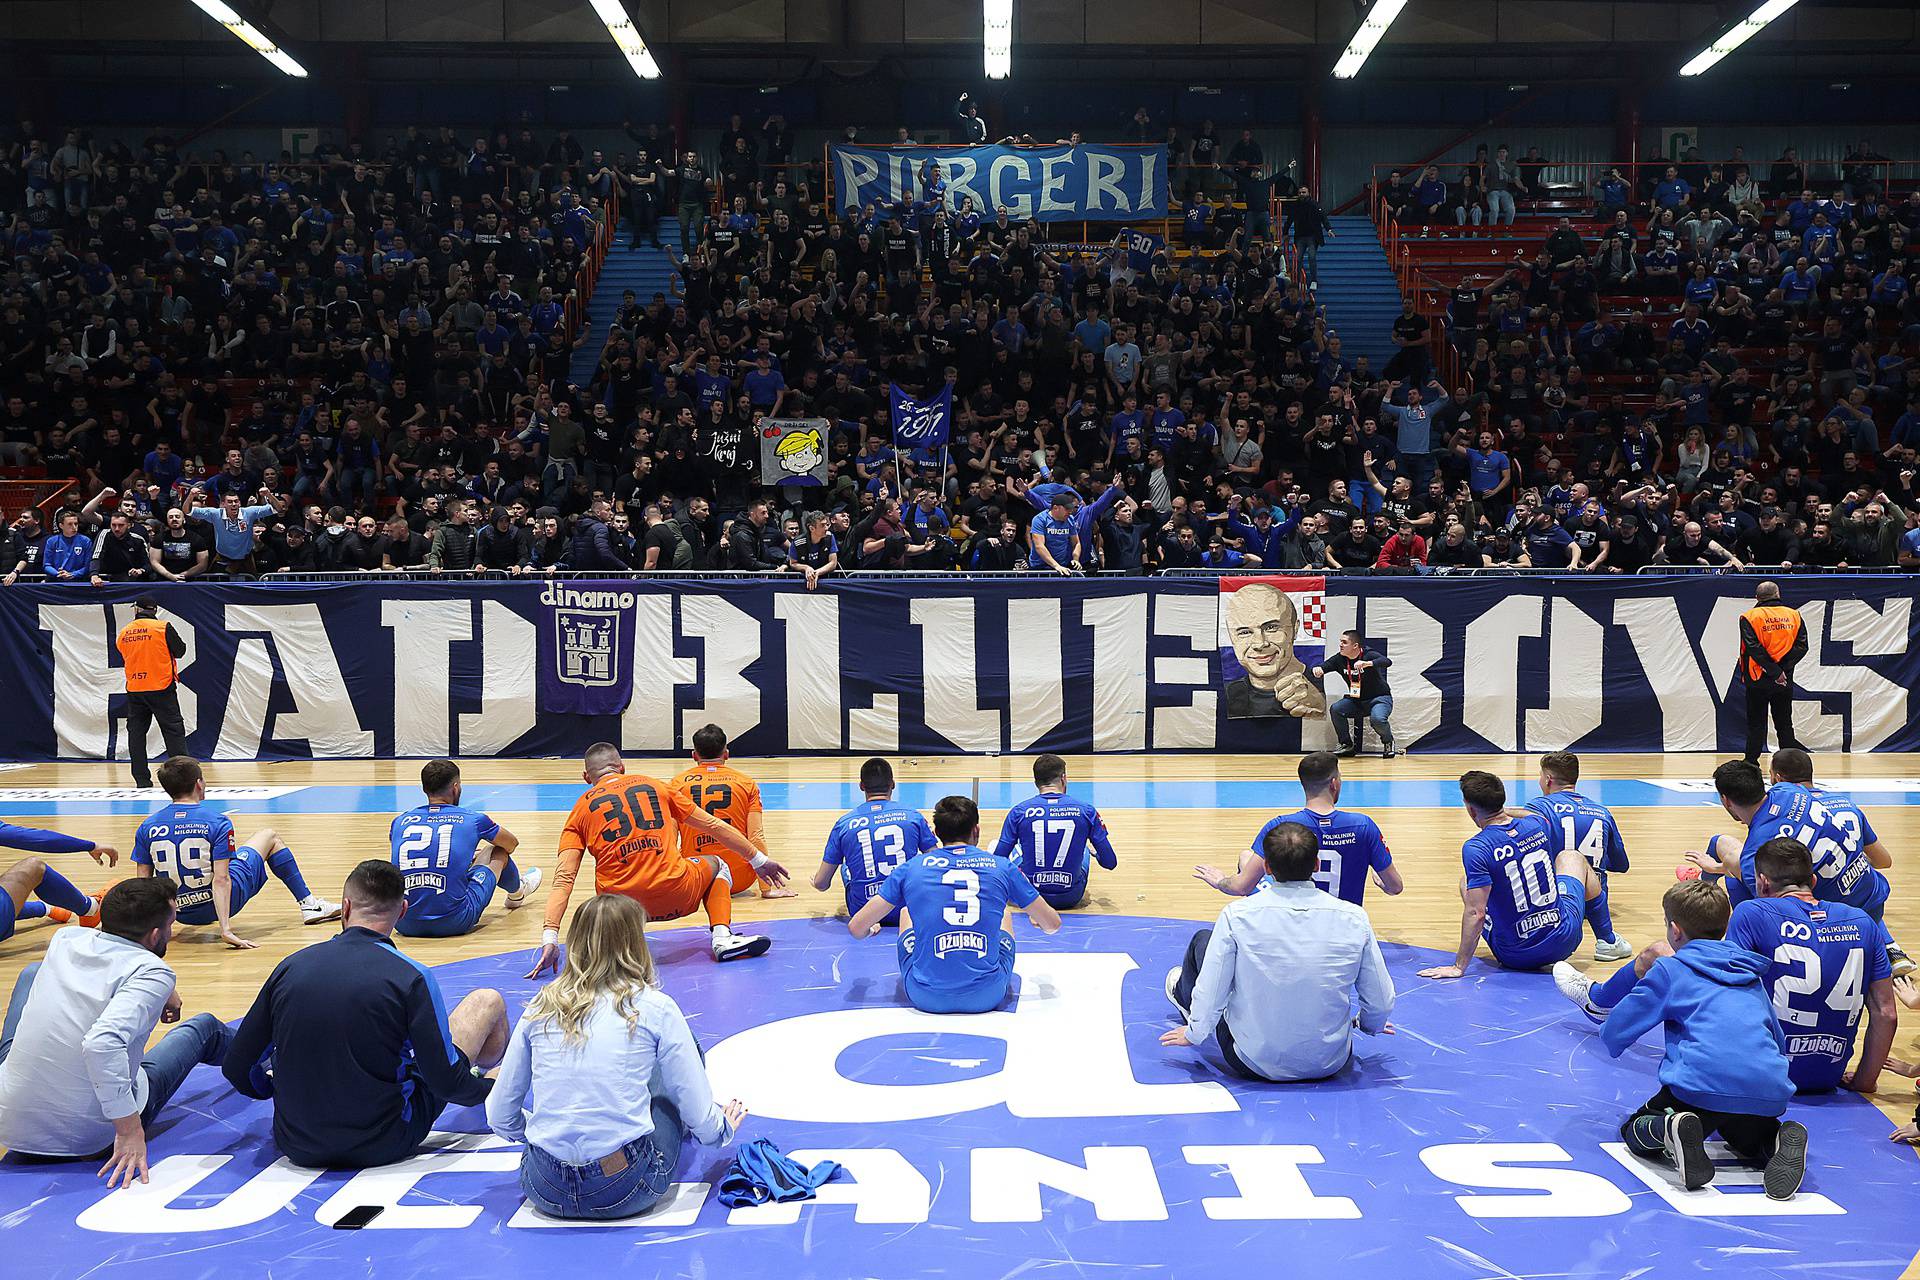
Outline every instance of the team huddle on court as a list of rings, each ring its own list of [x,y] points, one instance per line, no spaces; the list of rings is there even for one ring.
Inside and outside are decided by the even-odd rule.
[[[144,1128],[197,1062],[221,1065],[239,1093],[276,1100],[275,1138],[302,1160],[365,1166],[414,1150],[442,1107],[489,1100],[489,1072],[520,1045],[498,993],[476,991],[449,1014],[429,971],[399,950],[391,937],[453,938],[479,929],[496,894],[509,912],[529,903],[546,878],[510,829],[464,801],[459,766],[435,759],[421,769],[422,803],[391,820],[389,856],[357,867],[339,904],[313,893],[287,843],[269,826],[240,841],[193,758],[172,756],[156,772],[169,801],[139,825],[130,854],[135,878],[94,898],[36,855],[0,876],[0,938],[35,917],[99,927],[100,944],[65,930],[19,980],[0,1047],[0,1143],[55,1158],[95,1154],[110,1137],[109,1177],[145,1177]],[[1717,1131],[1737,1157],[1762,1167],[1768,1195],[1791,1197],[1804,1174],[1809,1133],[1785,1113],[1795,1093],[1872,1089],[1890,1062],[1896,999],[1914,965],[1883,924],[1891,856],[1858,806],[1817,784],[1805,751],[1779,750],[1768,775],[1737,759],[1712,774],[1723,809],[1745,829],[1688,853],[1663,901],[1666,935],[1637,950],[1612,925],[1608,882],[1630,870],[1627,845],[1611,811],[1579,791],[1580,760],[1566,751],[1541,757],[1537,799],[1511,809],[1503,780],[1476,769],[1459,778],[1460,801],[1474,829],[1462,846],[1460,945],[1452,961],[1419,971],[1434,982],[1467,975],[1482,944],[1501,969],[1548,972],[1616,1057],[1656,1025],[1666,1029],[1658,1092],[1620,1126],[1629,1149],[1672,1166],[1689,1190],[1713,1179],[1705,1138]],[[1298,763],[1304,806],[1267,821],[1229,871],[1201,864],[1193,875],[1233,900],[1165,981],[1178,1020],[1165,1045],[1214,1045],[1225,1072],[1257,1080],[1314,1080],[1346,1069],[1354,1034],[1390,1035],[1394,992],[1365,908],[1368,885],[1397,896],[1406,886],[1378,823],[1340,805],[1340,759],[1316,752]],[[840,891],[854,940],[894,930],[902,997],[925,1014],[977,1014],[1002,1007],[1017,993],[1015,913],[1049,935],[1090,898],[1094,863],[1111,872],[1121,858],[1096,807],[1069,793],[1066,760],[1046,754],[1033,760],[1034,795],[1009,807],[989,849],[974,798],[947,795],[927,815],[898,799],[892,764],[874,757],[859,769],[860,802],[831,824],[811,888]],[[771,939],[733,929],[736,896],[795,897],[787,868],[771,854],[759,786],[731,762],[725,733],[711,724],[694,734],[692,764],[670,780],[630,772],[617,747],[597,743],[583,755],[584,790],[563,823],[530,979],[555,974],[557,994],[630,957],[640,988],[659,989],[640,929],[645,923],[703,916],[715,962],[763,957]],[[310,948],[284,960],[237,1031],[201,1014],[142,1059],[146,1036],[179,1007],[163,957],[173,924],[213,928],[229,948],[253,948],[235,922],[272,879],[283,884],[305,925],[340,919],[353,950]],[[403,1044],[353,1048],[357,1061],[387,1056],[405,1086],[397,1109],[373,1104],[357,1129],[313,1121],[327,1088],[307,1064],[324,1046],[290,1059],[289,992],[321,988],[345,972],[418,1026]],[[607,1035],[649,1036],[647,1160],[671,1162],[685,1129],[705,1141],[729,1140],[747,1112],[711,1098],[677,1006],[662,997]],[[165,983],[115,1049],[122,1100],[57,1087],[54,1115],[39,1087],[92,1066],[81,1032],[115,1000],[119,986],[67,992],[97,944],[130,982]],[[487,1102],[496,1131],[539,1132],[524,1097],[543,1069],[537,1041],[518,1061],[513,1089]],[[84,852],[111,866],[119,851],[77,838],[0,824],[0,842],[44,854]],[[582,907],[561,947],[569,899],[589,858],[596,900],[625,899],[645,913],[626,916]],[[1598,982],[1570,964],[1590,931],[1595,961],[1632,961]],[[574,1017],[573,1037],[589,1016],[558,995],[531,1008]]]

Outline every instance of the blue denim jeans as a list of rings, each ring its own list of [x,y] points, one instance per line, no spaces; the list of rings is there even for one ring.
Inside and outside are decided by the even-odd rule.
[[[177,1093],[196,1064],[218,1065],[223,1061],[234,1032],[212,1014],[202,1013],[188,1019],[171,1031],[142,1059],[141,1070],[147,1081],[147,1099],[141,1114],[142,1124],[151,1125],[164,1105]],[[17,1027],[43,964],[35,962],[23,969],[13,989],[0,1030],[0,1063],[4,1063],[11,1051]]]
[[[675,1107],[656,1093],[650,1107],[655,1131],[623,1146],[619,1153],[627,1160],[624,1168],[612,1173],[605,1172],[602,1160],[578,1166],[561,1161],[529,1142],[520,1165],[520,1184],[530,1203],[548,1216],[566,1219],[617,1219],[639,1215],[660,1201],[669,1190],[684,1138],[684,1128]]]
[[[1337,736],[1343,748],[1360,746],[1359,735],[1362,719],[1369,720],[1383,744],[1392,742],[1392,735],[1390,723],[1393,701],[1390,696],[1367,699],[1342,697],[1334,701],[1329,709]]]

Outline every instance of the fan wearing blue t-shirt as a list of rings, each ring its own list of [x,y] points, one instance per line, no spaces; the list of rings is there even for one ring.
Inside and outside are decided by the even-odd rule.
[[[519,844],[517,837],[483,812],[461,807],[462,782],[458,766],[450,760],[436,759],[423,766],[420,779],[427,802],[396,817],[390,827],[391,860],[402,874],[405,886],[405,908],[395,931],[412,937],[454,937],[473,931],[497,888],[505,892],[509,911],[524,905],[542,881],[538,868],[519,869],[511,858]],[[482,842],[490,846],[485,861],[475,861]]]
[[[849,917],[857,913],[877,894],[881,884],[911,856],[937,846],[932,827],[917,809],[894,801],[895,779],[891,764],[883,758],[871,758],[861,766],[860,784],[865,800],[835,821],[826,841],[822,861],[811,882],[816,891],[826,892],[836,876],[843,880]],[[887,912],[882,924],[898,924],[897,913]]]
[[[1029,879],[1051,906],[1059,910],[1074,909],[1084,903],[1090,872],[1089,848],[1102,867],[1112,871],[1118,864],[1103,820],[1093,805],[1066,795],[1066,762],[1059,756],[1046,753],[1035,760],[1033,772],[1038,793],[1008,810],[994,854],[1007,859]]]
[[[1539,784],[1542,794],[1525,806],[1546,821],[1555,838],[1558,853],[1573,849],[1588,861],[1596,870],[1601,892],[1585,902],[1585,915],[1595,937],[1594,960],[1604,962],[1628,959],[1635,953],[1631,945],[1617,936],[1611,918],[1608,894],[1608,874],[1628,870],[1628,855],[1616,819],[1606,807],[1576,791],[1581,767],[1577,756],[1570,752],[1553,752],[1541,757]]]
[[[1543,817],[1526,810],[1508,810],[1505,783],[1490,773],[1473,769],[1462,775],[1459,784],[1463,803],[1478,832],[1461,846],[1465,874],[1460,889],[1463,905],[1461,940],[1453,963],[1421,970],[1421,977],[1445,980],[1464,975],[1483,936],[1498,965],[1514,969],[1544,969],[1570,957],[1581,944],[1586,902],[1601,892],[1596,870],[1577,850],[1556,853],[1557,842]]]
[[[1342,781],[1338,757],[1329,751],[1305,755],[1296,768],[1305,799],[1304,809],[1272,818],[1259,830],[1231,876],[1206,865],[1195,867],[1195,877],[1229,896],[1250,897],[1268,877],[1264,852],[1268,832],[1285,823],[1298,824],[1317,834],[1321,858],[1312,879],[1320,889],[1354,905],[1363,905],[1369,873],[1381,891],[1391,896],[1401,894],[1405,885],[1376,822],[1366,815],[1337,809]]]
[[[851,936],[862,940],[878,932],[890,911],[905,912],[896,950],[905,995],[915,1008],[928,1013],[982,1013],[1002,1005],[1012,989],[1015,941],[1008,927],[1011,910],[1020,909],[1046,934],[1058,931],[1061,918],[1013,864],[978,847],[979,806],[968,797],[947,796],[935,806],[933,826],[941,847],[913,856],[890,874],[873,897],[848,921]]]

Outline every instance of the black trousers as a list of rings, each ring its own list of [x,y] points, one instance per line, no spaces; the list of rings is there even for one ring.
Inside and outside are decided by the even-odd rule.
[[[153,785],[147,752],[147,738],[150,725],[157,720],[160,727],[167,757],[187,754],[187,741],[176,686],[170,686],[162,690],[127,693],[126,714],[129,738],[129,754],[133,778],[136,786],[147,789]]]
[[[1735,1153],[1748,1162],[1763,1163],[1773,1155],[1781,1122],[1780,1117],[1710,1111],[1686,1102],[1664,1087],[1621,1126],[1622,1138],[1635,1153],[1650,1158],[1664,1158],[1664,1121],[1669,1112],[1690,1111],[1699,1116],[1707,1135],[1718,1133]],[[1645,1119],[1659,1124],[1640,1124]]]
[[[1190,1010],[1195,988],[1212,934],[1212,928],[1202,928],[1194,933],[1183,957],[1181,971],[1175,987],[1175,994],[1182,1007]],[[1267,1080],[1242,1061],[1235,1051],[1233,1033],[1224,1015],[1216,1026],[1213,1033],[1227,1067],[1237,1075],[1253,1080]]]
[[[1746,684],[1746,725],[1745,759],[1755,764],[1766,749],[1767,741],[1766,723],[1770,711],[1780,747],[1800,748],[1791,724],[1792,698],[1791,684],[1782,685],[1764,677],[1759,680],[1747,679]]]

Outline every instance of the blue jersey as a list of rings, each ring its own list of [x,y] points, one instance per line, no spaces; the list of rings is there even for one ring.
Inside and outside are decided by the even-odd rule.
[[[822,860],[841,869],[849,913],[856,913],[876,892],[889,875],[914,854],[936,847],[938,843],[928,822],[918,810],[892,800],[868,800],[835,821],[827,840]]]
[[[1567,926],[1555,868],[1555,837],[1545,820],[1535,813],[1522,811],[1506,821],[1488,825],[1461,846],[1467,887],[1489,889],[1483,934],[1497,956],[1525,952],[1542,939]]]
[[[390,828],[391,860],[404,877],[408,918],[416,924],[463,912],[467,909],[467,880],[479,843],[495,839],[500,826],[487,814],[452,805],[426,804],[395,817]]]
[[[236,846],[233,826],[227,814],[204,803],[174,803],[153,814],[137,828],[130,857],[135,864],[152,866],[155,874],[173,881],[178,890],[176,905],[182,916],[212,903],[213,863],[233,858]]]
[[[1014,807],[1007,813],[994,854],[1011,861],[1039,891],[1052,897],[1077,898],[1084,892],[1089,875],[1089,844],[1103,867],[1112,870],[1118,864],[1103,821],[1094,806],[1061,793],[1041,792]]]
[[[1855,1033],[1871,985],[1891,977],[1887,932],[1879,922],[1847,904],[1784,896],[1746,900],[1733,908],[1726,939],[1772,960],[1764,980],[1786,1043],[1791,1077],[1798,1091],[1829,1090],[1838,1086],[1854,1050]]]
[[[1273,818],[1262,827],[1250,846],[1256,856],[1263,856],[1265,838],[1271,830],[1284,823],[1297,823],[1315,832],[1319,843],[1319,865],[1312,879],[1319,888],[1355,905],[1363,905],[1369,870],[1383,871],[1392,865],[1392,856],[1375,822],[1366,815],[1337,810],[1324,815],[1305,809]]]
[[[1066,566],[1073,559],[1073,542],[1077,532],[1071,516],[1063,520],[1054,520],[1050,510],[1036,515],[1030,525],[1030,567],[1045,567],[1046,563],[1041,557],[1039,548],[1044,543],[1057,565]]]
[[[1754,855],[1767,840],[1780,836],[1792,837],[1810,850],[1816,880],[1815,895],[1823,901],[1842,902],[1878,917],[1889,893],[1889,883],[1871,864],[1864,852],[1868,828],[1858,810],[1849,804],[1847,815],[1799,784],[1784,782],[1772,785],[1752,822],[1740,856],[1741,878],[1750,892],[1757,893],[1753,864]]]
[[[1534,799],[1525,807],[1546,821],[1555,836],[1555,850],[1579,852],[1598,872],[1625,872],[1629,866],[1627,853],[1616,820],[1606,807],[1570,789]]]
[[[951,846],[916,855],[894,870],[879,887],[879,897],[907,911],[914,937],[912,949],[902,956],[904,974],[928,991],[948,996],[965,993],[986,985],[1004,982],[1002,925],[1007,906],[1026,907],[1038,897],[1038,891],[1013,864],[975,846]]]

